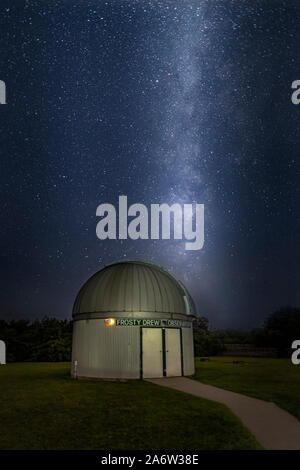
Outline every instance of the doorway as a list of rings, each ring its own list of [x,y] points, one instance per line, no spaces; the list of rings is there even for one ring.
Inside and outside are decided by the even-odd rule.
[[[141,358],[141,377],[146,378],[179,376],[183,375],[182,370],[182,349],[181,330],[178,328],[168,328],[164,329],[158,328],[141,328],[141,349],[142,353]]]

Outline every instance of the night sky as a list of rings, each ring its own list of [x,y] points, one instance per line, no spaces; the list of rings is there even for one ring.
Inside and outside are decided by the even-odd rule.
[[[143,259],[162,265],[184,282],[194,298],[199,314],[208,317],[212,327],[245,329],[260,326],[267,315],[283,305],[300,305],[299,273],[300,259],[300,171],[300,107],[291,103],[291,82],[300,78],[300,1],[252,0],[143,1],[61,0],[26,1],[0,0],[0,79],[7,83],[7,105],[0,105],[1,277],[0,317],[9,319],[51,316],[70,318],[74,297],[84,281],[106,264],[121,259]],[[186,252],[184,240],[99,240],[96,236],[96,206],[106,202],[117,205],[119,195],[128,195],[128,203],[185,203],[197,202],[205,205],[205,241],[203,250]]]

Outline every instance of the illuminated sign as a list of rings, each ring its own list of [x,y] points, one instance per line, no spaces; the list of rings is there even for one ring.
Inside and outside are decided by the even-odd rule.
[[[153,327],[157,327],[161,328],[163,327],[174,328],[178,328],[185,327],[190,328],[193,322],[187,321],[178,320],[170,319],[152,319],[146,318],[142,319],[136,318],[119,318],[115,320],[117,326],[132,326]]]

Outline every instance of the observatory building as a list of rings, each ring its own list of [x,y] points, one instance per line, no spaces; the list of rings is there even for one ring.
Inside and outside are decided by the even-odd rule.
[[[196,314],[193,301],[183,284],[161,267],[142,261],[122,261],[107,266],[95,274],[83,285],[76,298],[73,309],[72,377],[114,378],[130,378],[134,379],[156,377],[190,375],[194,373],[193,331],[192,324]]]

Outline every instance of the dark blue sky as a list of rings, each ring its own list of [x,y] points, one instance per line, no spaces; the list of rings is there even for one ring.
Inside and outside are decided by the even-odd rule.
[[[1,289],[0,316],[6,318],[54,316],[70,317],[73,300],[82,283],[107,263],[126,258],[144,259],[162,265],[185,283],[195,300],[199,314],[207,316],[213,327],[249,328],[259,326],[268,314],[283,305],[300,305],[299,277],[300,249],[299,186],[300,107],[291,104],[291,82],[300,78],[300,4],[296,1],[227,1],[223,0],[173,1],[106,1],[98,0],[30,1],[2,0],[0,7],[0,77],[7,85],[7,105],[0,106],[1,202]],[[105,202],[116,204],[121,194],[128,195],[128,203],[189,203],[196,201],[205,205],[205,243],[202,251],[184,251],[184,241],[150,240],[100,241],[96,236],[96,207]]]

